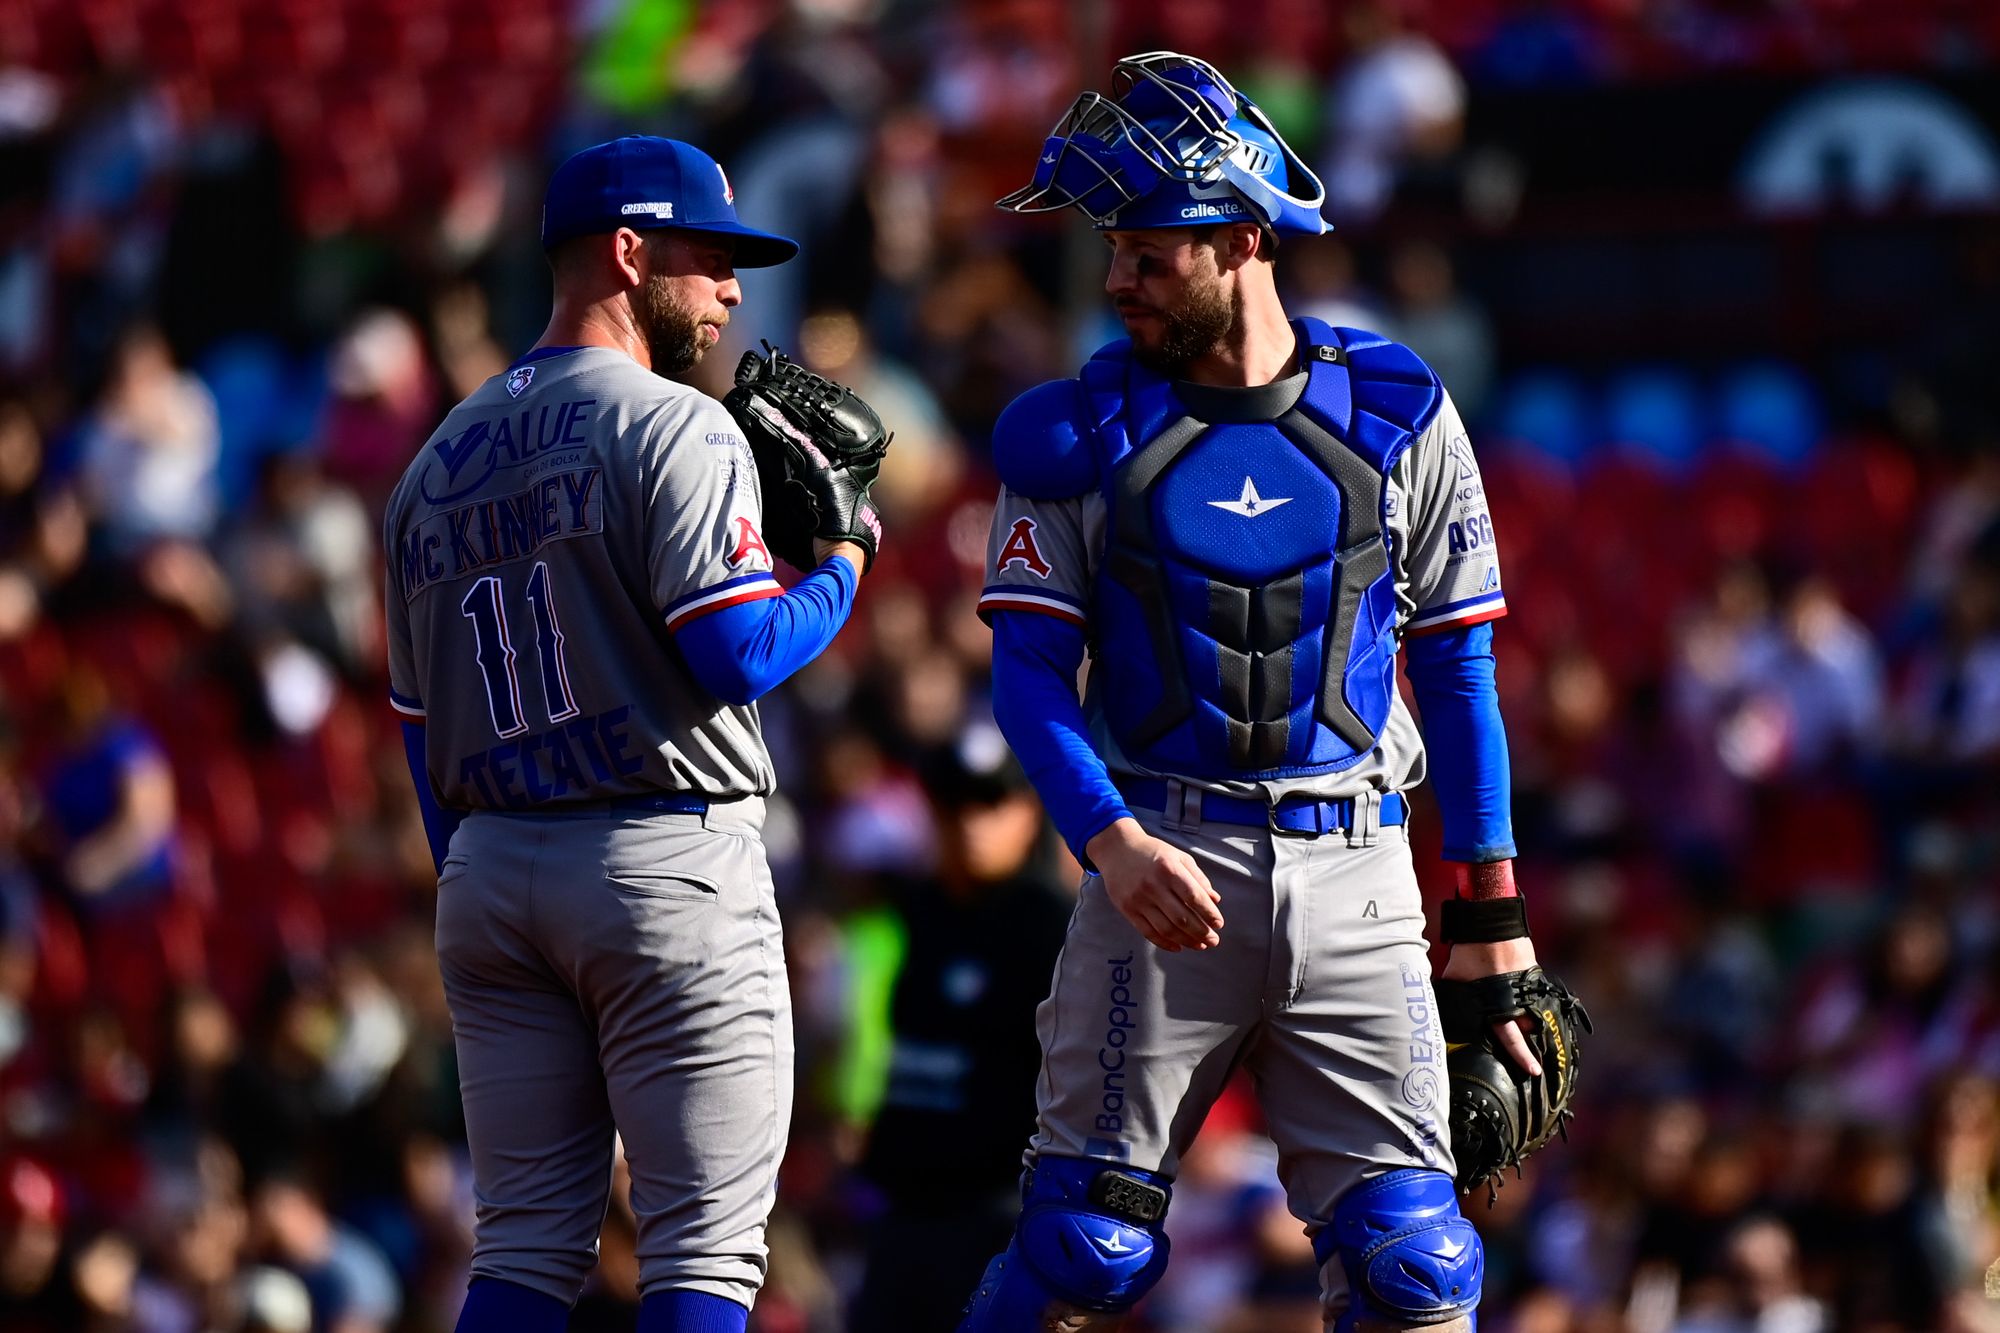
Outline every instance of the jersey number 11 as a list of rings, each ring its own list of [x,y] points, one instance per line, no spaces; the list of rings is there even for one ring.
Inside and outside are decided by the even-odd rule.
[[[517,653],[511,642],[503,600],[502,578],[496,574],[477,579],[461,602],[461,613],[473,622],[479,664],[495,729],[501,739],[527,731],[516,664]],[[579,714],[568,679],[563,652],[565,638],[559,625],[546,562],[536,561],[525,591],[534,618],[543,689],[551,723],[560,723]]]

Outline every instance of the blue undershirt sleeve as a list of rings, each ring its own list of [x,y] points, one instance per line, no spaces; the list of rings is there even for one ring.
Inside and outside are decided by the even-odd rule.
[[[781,596],[745,602],[685,621],[673,634],[696,679],[714,695],[733,705],[748,705],[819,655],[832,642],[853,607],[860,576],[847,559],[834,555]]]
[[[464,817],[463,811],[445,809],[435,799],[428,778],[425,757],[425,726],[421,723],[405,720],[401,725],[406,755],[420,808],[424,829],[436,870],[440,873],[452,835]]]
[[[1030,612],[994,611],[990,616],[993,632],[993,711],[997,722],[1073,854],[1087,866],[1084,849],[1091,838],[1130,812],[1111,780],[1105,763],[1092,746],[1075,683],[1085,650],[1085,629],[1064,619]]]
[[[1428,768],[1440,806],[1445,860],[1477,863],[1508,859],[1517,855],[1511,825],[1511,779],[1506,738],[1497,698],[1491,624],[1483,623],[1405,640],[1405,668],[1421,711],[1424,740],[1432,761]]]

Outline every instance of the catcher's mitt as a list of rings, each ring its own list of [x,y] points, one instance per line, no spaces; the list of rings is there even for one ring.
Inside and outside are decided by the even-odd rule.
[[[1466,981],[1439,979],[1436,989],[1447,1054],[1451,1093],[1450,1130],[1458,1190],[1467,1192],[1484,1182],[1497,1191],[1500,1174],[1566,1130],[1576,1085],[1580,1033],[1591,1031],[1590,1019],[1581,1001],[1557,978],[1534,966],[1525,970]],[[1504,1053],[1492,1028],[1496,1022],[1525,1015],[1534,1021],[1526,1037],[1544,1072],[1529,1077]]]
[[[849,389],[807,370],[765,341],[765,354],[746,351],[723,403],[742,428],[757,461],[764,512],[763,536],[772,552],[802,571],[814,568],[814,540],[853,541],[864,548],[871,568],[880,540],[880,519],[869,495],[890,439],[873,409]]]

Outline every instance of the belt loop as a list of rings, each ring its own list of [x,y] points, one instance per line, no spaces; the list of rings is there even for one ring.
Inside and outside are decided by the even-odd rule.
[[[1380,830],[1380,810],[1382,797],[1379,791],[1370,789],[1357,794],[1353,799],[1351,815],[1347,832],[1347,843],[1349,847],[1371,847],[1377,844]]]
[[[1175,778],[1167,778],[1166,783],[1166,796],[1163,822],[1166,829],[1181,832],[1194,832],[1199,830],[1201,819],[1201,791]]]

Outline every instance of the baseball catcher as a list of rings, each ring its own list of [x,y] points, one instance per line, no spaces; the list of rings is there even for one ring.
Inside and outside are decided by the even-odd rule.
[[[890,440],[875,410],[850,390],[808,370],[765,341],[763,354],[747,351],[736,369],[735,386],[722,401],[744,432],[757,463],[762,494],[765,540],[773,553],[801,571],[814,568],[814,541],[850,541],[864,548],[871,569],[881,535],[880,518],[869,495]]]
[[[1000,481],[979,608],[993,629],[993,713],[1086,875],[1039,1021],[1038,1111],[1014,1234],[977,1282],[958,1333],[1113,1333],[1169,1266],[1168,1214],[1182,1157],[1233,1069],[1247,1070],[1279,1154],[1279,1175],[1321,1267],[1321,1320],[1332,1333],[1472,1333],[1483,1282],[1483,1245],[1458,1196],[1559,1131],[1573,1087],[1582,1010],[1539,966],[1513,873],[1510,768],[1494,673],[1494,626],[1508,605],[1476,451],[1438,374],[1409,349],[1379,334],[1288,315],[1274,273],[1284,246],[1326,232],[1322,186],[1259,107],[1203,60],[1156,51],[1119,60],[1108,93],[1082,92],[1045,142],[1029,183],[999,202],[1011,212],[1077,211],[1105,241],[1105,289],[1127,335],[1009,404],[992,431]],[[1437,793],[1443,852],[1459,880],[1442,931],[1453,950],[1434,991],[1411,843],[1409,791],[1428,777]],[[1401,696],[1398,661],[1421,711],[1421,728]]]

